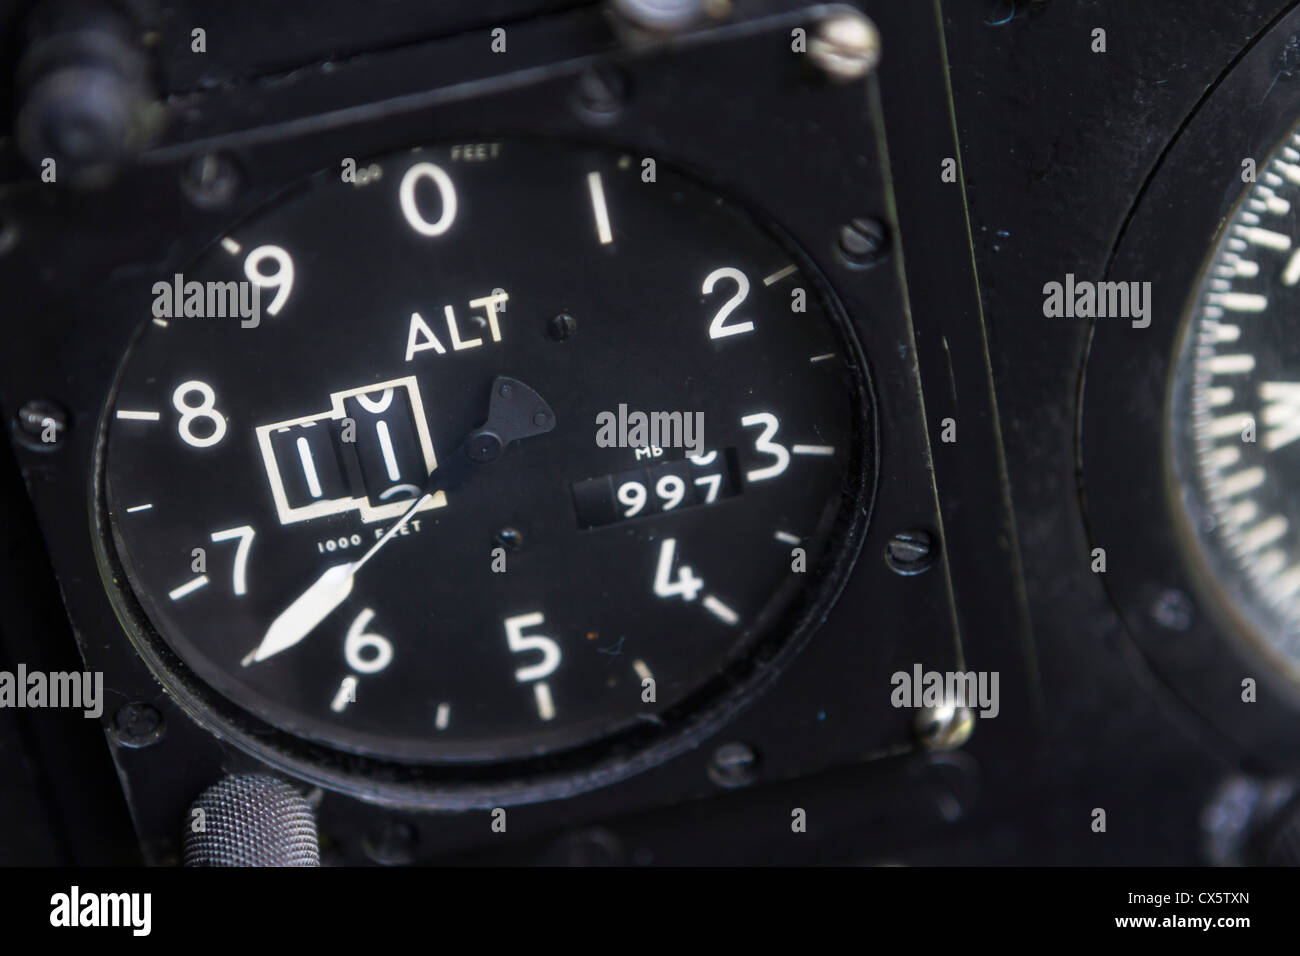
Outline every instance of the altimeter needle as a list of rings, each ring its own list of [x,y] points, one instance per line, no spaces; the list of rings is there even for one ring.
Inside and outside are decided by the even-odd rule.
[[[257,647],[241,660],[243,666],[263,661],[299,643],[348,598],[353,588],[356,572],[402,529],[428,498],[440,491],[450,490],[461,485],[480,469],[498,460],[512,442],[550,432],[555,426],[555,416],[547,402],[534,390],[518,380],[499,375],[493,382],[487,421],[468,434],[455,450],[438,463],[423,492],[387,532],[358,559],[329,567],[273,621]]]

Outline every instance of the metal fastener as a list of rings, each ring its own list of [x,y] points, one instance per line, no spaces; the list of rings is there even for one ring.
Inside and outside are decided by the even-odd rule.
[[[578,78],[575,94],[575,103],[582,117],[595,122],[607,122],[613,120],[622,109],[628,97],[628,82],[624,73],[612,64],[602,63],[584,70]]]
[[[929,750],[951,750],[963,746],[969,739],[974,730],[975,714],[970,708],[952,703],[945,703],[935,707],[925,707],[918,711],[914,723],[914,731],[919,744]]]
[[[1195,609],[1191,598],[1181,590],[1174,588],[1167,588],[1160,593],[1153,602],[1150,611],[1152,617],[1158,625],[1169,630],[1186,631],[1191,627],[1195,616]]]
[[[819,24],[817,34],[809,43],[808,53],[814,63],[832,79],[838,81],[848,81],[863,78],[876,68],[880,60],[881,44],[879,32],[872,21],[857,11],[845,11],[828,17]]]
[[[708,772],[711,780],[718,785],[730,789],[742,787],[752,783],[757,776],[758,758],[753,749],[743,743],[728,743],[717,748],[712,757]]]
[[[856,218],[840,228],[838,240],[838,248],[842,257],[849,265],[859,268],[867,268],[878,264],[887,257],[889,248],[889,233],[887,227],[879,220],[868,218]]]
[[[22,404],[15,417],[15,433],[21,444],[31,449],[41,451],[52,451],[61,444],[65,436],[68,424],[68,414],[58,403],[43,399],[34,399]]]
[[[921,574],[932,565],[934,558],[934,539],[927,530],[903,530],[893,535],[887,545],[885,555],[886,561],[892,570],[901,575],[910,576]]]
[[[187,166],[181,176],[181,185],[188,198],[199,208],[211,208],[227,204],[234,196],[239,186],[239,173],[236,165],[230,157],[220,152],[208,152],[194,158]]]
[[[150,704],[142,702],[131,702],[120,708],[115,715],[110,729],[113,736],[121,746],[132,749],[139,749],[151,746],[161,740],[165,733],[165,721],[161,712]]]
[[[554,341],[565,341],[575,335],[577,330],[577,323],[575,318],[567,313],[559,313],[548,322],[548,334]]]

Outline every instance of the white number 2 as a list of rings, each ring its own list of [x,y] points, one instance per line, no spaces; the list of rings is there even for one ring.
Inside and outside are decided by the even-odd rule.
[[[727,319],[747,298],[750,286],[748,278],[739,270],[731,267],[726,267],[715,270],[704,279],[702,292],[709,295],[720,280],[730,280],[736,283],[737,291],[719,310],[710,324],[709,331],[710,338],[714,339],[752,331],[754,327],[753,321],[738,322],[731,325],[726,324]]]

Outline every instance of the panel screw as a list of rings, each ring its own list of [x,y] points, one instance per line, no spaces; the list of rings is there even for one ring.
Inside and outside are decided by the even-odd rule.
[[[881,52],[881,41],[879,33],[872,21],[856,11],[835,14],[821,22],[816,36],[809,43],[808,53],[814,63],[832,79],[838,81],[848,81],[862,78],[869,74],[879,63]]]
[[[563,836],[555,849],[565,866],[622,866],[626,860],[626,852],[619,838],[611,831],[601,828],[593,828]]]
[[[199,208],[212,208],[226,204],[235,196],[239,182],[239,174],[234,161],[227,155],[217,152],[209,152],[194,158],[182,173],[181,184],[186,196]]]
[[[612,0],[612,6],[615,12],[640,29],[661,33],[672,33],[683,29],[699,18],[704,6],[703,0]]]
[[[1169,588],[1161,592],[1153,602],[1150,611],[1152,617],[1161,627],[1176,631],[1186,631],[1191,627],[1195,614],[1194,606],[1189,596],[1177,588]]]
[[[919,743],[928,750],[949,750],[961,747],[968,741],[974,729],[975,715],[970,708],[949,703],[934,707],[926,707],[919,710],[914,721],[914,732]]]
[[[29,39],[17,71],[19,106],[13,126],[19,148],[34,167],[43,171],[46,159],[55,160],[56,181],[91,186],[103,184],[117,167],[136,154],[155,130],[161,113],[145,53],[138,47],[133,26],[108,3],[47,3],[38,5],[29,24]]]
[[[15,416],[15,428],[17,437],[25,447],[39,451],[52,451],[62,443],[67,428],[68,418],[66,411],[55,402],[42,399],[33,399],[22,405]]]
[[[1291,34],[1285,41],[1280,57],[1280,68],[1279,75],[1287,79],[1292,78],[1300,69],[1300,37]]]
[[[548,335],[555,341],[564,341],[576,334],[577,328],[576,318],[567,313],[560,313],[551,319],[548,324]]]
[[[418,841],[417,831],[408,823],[397,821],[388,821],[377,830],[363,839],[363,848],[372,861],[381,865],[396,866],[408,865],[413,862],[415,847]]]
[[[617,68],[609,64],[598,64],[587,69],[579,76],[575,96],[576,104],[587,119],[599,122],[610,122],[621,110],[628,96],[628,82],[625,75]]]
[[[839,234],[839,252],[848,264],[855,267],[864,268],[876,265],[887,257],[889,248],[889,233],[885,225],[878,220],[867,218],[857,218],[841,227]]]
[[[132,702],[121,707],[114,716],[111,731],[120,746],[133,749],[139,749],[151,746],[161,740],[165,733],[165,721],[162,713],[150,704],[141,702]]]
[[[721,746],[714,752],[708,771],[710,779],[718,785],[730,789],[742,787],[752,783],[757,775],[758,765],[757,755],[749,746],[739,743],[729,743]]]
[[[6,254],[10,251],[17,245],[19,234],[17,227],[13,221],[6,217],[0,215],[0,255]]]
[[[517,552],[523,549],[523,537],[520,531],[512,527],[504,527],[497,531],[493,538],[495,544],[509,551]]]
[[[892,570],[901,575],[910,576],[921,574],[932,565],[934,556],[932,535],[923,530],[903,530],[890,537],[885,554],[886,561]]]

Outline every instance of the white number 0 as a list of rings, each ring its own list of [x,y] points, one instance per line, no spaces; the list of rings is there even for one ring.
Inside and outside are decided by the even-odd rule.
[[[449,230],[455,219],[457,211],[457,196],[451,179],[442,168],[432,163],[422,162],[414,165],[407,170],[402,179],[399,190],[400,207],[408,223],[420,235],[433,237],[442,235]],[[435,222],[428,222],[421,213],[415,202],[415,189],[420,179],[426,177],[432,180],[438,189],[442,204],[442,213]]]

